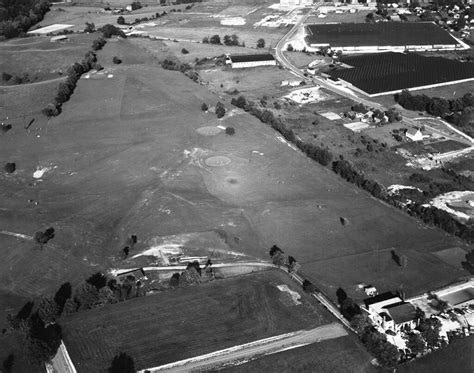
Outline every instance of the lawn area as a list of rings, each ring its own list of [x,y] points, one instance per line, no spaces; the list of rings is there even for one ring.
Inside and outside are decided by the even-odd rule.
[[[224,368],[216,371],[228,373],[261,372],[271,372],[277,370],[282,373],[291,372],[312,372],[316,371],[320,372],[343,373],[349,372],[356,373],[373,373],[378,372],[376,368],[370,364],[371,357],[360,343],[352,336],[344,337],[320,342],[275,354],[268,355],[238,366]]]
[[[192,357],[241,344],[301,329],[307,329],[326,324],[333,320],[327,311],[310,297],[286,275],[278,271],[274,270],[217,281],[192,288],[183,288],[79,313],[73,315],[62,322],[65,343],[78,372],[102,371],[119,351],[125,351],[135,360],[135,369],[144,369]],[[275,286],[285,284],[301,295],[302,304],[296,306],[288,293],[281,291]]]
[[[473,371],[474,363],[474,336],[469,336],[469,337],[457,340],[451,343],[445,348],[436,351],[412,362],[407,363],[398,367],[397,372],[404,373],[443,373],[447,372],[466,373],[470,373]]]

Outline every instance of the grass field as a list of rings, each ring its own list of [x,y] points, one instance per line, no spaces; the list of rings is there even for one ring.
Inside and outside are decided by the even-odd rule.
[[[379,291],[397,289],[402,279],[407,294],[428,290],[433,286],[453,281],[466,273],[449,267],[430,253],[452,247],[466,245],[436,229],[427,228],[403,213],[377,201],[284,143],[272,129],[245,113],[229,106],[230,98],[212,94],[205,86],[197,85],[181,73],[162,70],[153,54],[136,45],[134,39],[110,41],[98,54],[100,62],[113,78],[81,79],[70,101],[64,104],[62,115],[49,121],[38,117],[27,133],[21,124],[15,122],[12,130],[0,136],[0,159],[4,162],[15,162],[18,170],[13,175],[0,174],[0,224],[4,230],[29,235],[53,225],[57,236],[40,252],[34,252],[29,244],[9,237],[0,237],[10,260],[0,264],[4,286],[15,294],[32,296],[55,292],[63,281],[76,282],[94,272],[130,265],[119,256],[127,235],[137,234],[141,247],[150,247],[155,237],[220,229],[226,233],[233,250],[258,258],[268,259],[268,250],[274,243],[301,262],[303,271],[332,296],[337,286],[344,286],[350,295],[361,297],[353,288],[361,280],[380,286]],[[379,270],[378,253],[392,247],[408,256],[408,268],[403,278],[396,264],[389,261],[383,265],[391,277]],[[44,100],[47,92],[43,90],[33,97],[20,95],[9,101],[6,110],[18,116],[31,111],[29,100]],[[236,132],[232,137],[222,132],[213,136],[204,136],[195,131],[199,128],[212,125],[233,126]],[[200,105],[204,102],[213,107],[220,99],[230,111],[221,121],[211,112],[203,112]],[[208,166],[205,159],[216,155],[228,157],[232,163],[221,167]],[[49,167],[41,181],[31,177],[37,167]],[[246,76],[246,84],[259,78],[258,69]],[[112,64],[112,56],[119,56],[124,62],[119,65]],[[342,227],[339,217],[345,217],[350,224]],[[421,268],[428,278],[421,279],[417,268]],[[310,110],[326,109],[323,104]],[[283,71],[276,69],[273,79]]]
[[[276,271],[269,271],[214,282],[195,288],[183,288],[76,314],[61,322],[64,332],[64,340],[70,355],[79,372],[101,371],[109,365],[114,355],[120,351],[126,351],[135,360],[135,369],[144,369],[192,357],[264,338],[302,329],[307,329],[331,322],[332,318],[326,310],[319,305],[284,274]],[[295,305],[287,293],[280,291],[275,285],[286,284],[293,290],[300,292],[302,305]],[[357,348],[352,341],[350,348]]]
[[[28,43],[17,44],[17,38],[0,44],[0,72],[6,72],[13,75],[22,75],[27,72],[31,78],[37,77],[37,81],[60,77],[60,73],[65,73],[68,67],[75,62],[81,61],[87,51],[91,50],[92,41],[98,36],[93,34],[73,35],[68,35],[69,41],[62,43],[52,43],[49,36],[27,38]]]
[[[316,371],[320,372],[343,373],[349,372],[356,373],[366,373],[377,372],[377,369],[370,364],[371,357],[353,336],[324,341],[306,346],[262,357],[256,360],[240,365],[221,369],[215,371],[234,373],[274,371],[275,367],[278,367],[278,372],[312,372]]]

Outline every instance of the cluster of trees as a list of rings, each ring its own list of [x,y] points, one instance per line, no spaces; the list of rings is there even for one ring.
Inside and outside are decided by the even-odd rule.
[[[52,239],[53,239],[55,235],[55,231],[53,227],[47,228],[44,232],[42,231],[35,232],[34,236],[34,240],[40,247],[41,248],[46,244]]]
[[[7,162],[4,167],[5,172],[10,173],[14,173],[16,170],[16,164],[13,162]]]
[[[184,72],[188,70],[191,70],[193,68],[188,64],[179,62],[179,60],[169,58],[165,58],[162,62],[161,64],[162,68],[167,69],[165,70],[179,71]]]
[[[7,317],[8,332],[18,331],[23,337],[27,356],[31,362],[39,365],[49,361],[54,357],[61,342],[62,336],[62,330],[60,326],[53,321],[52,323],[49,319],[44,320],[44,313],[50,313],[44,308],[50,306],[44,302],[41,302],[38,308],[33,312],[34,306],[34,302],[30,301],[25,304],[16,315],[9,314]],[[11,356],[9,363],[11,369],[14,360]]]
[[[43,20],[45,14],[50,8],[50,0],[22,0],[20,1],[4,1],[0,2],[0,37],[11,38],[24,35],[30,27]]]
[[[241,95],[237,99],[232,97],[231,104],[239,108],[244,109],[246,109],[245,108],[247,104],[245,97]]]
[[[216,34],[210,37],[205,37],[202,39],[202,43],[206,44],[210,43],[211,44],[219,45],[223,44],[227,46],[240,46],[245,47],[245,42],[239,43],[239,39],[237,35],[236,34],[228,35],[226,34],[223,38],[221,43],[221,39],[219,35]]]
[[[209,280],[214,280],[215,276],[212,266],[212,262],[209,258],[204,268],[201,268],[199,262],[195,261],[188,264],[186,270],[181,273],[174,273],[170,279],[169,283],[170,287],[174,288],[179,287],[193,286],[198,285],[202,282],[204,276]]]
[[[215,109],[216,116],[220,119],[221,118],[225,116],[226,111],[225,107],[223,103],[219,101],[220,102],[217,102]]]
[[[80,76],[94,68],[101,68],[97,61],[97,55],[92,51],[88,51],[83,60],[79,63],[75,63],[68,69],[66,82],[59,83],[58,92],[53,102],[48,104],[42,111],[46,116],[51,117],[59,115],[61,112],[62,104],[68,101],[75,89]]]
[[[368,179],[366,176],[347,160],[340,159],[333,162],[332,164],[332,168],[334,172],[342,177],[347,181],[354,184],[370,193],[375,197],[384,199],[387,198],[387,194],[385,193],[384,189],[380,184],[375,181]]]
[[[360,339],[370,353],[375,356],[380,364],[385,367],[390,368],[395,367],[400,359],[400,354],[396,346],[387,341],[386,335],[379,332],[373,327],[367,317],[362,314],[357,314],[352,317],[351,322],[352,327],[358,332]]]
[[[413,95],[407,90],[405,90],[400,93],[395,95],[395,100],[403,107],[408,110],[425,111],[434,116],[438,116],[459,127],[468,134],[472,136],[474,135],[474,95],[471,93],[467,93],[462,97],[449,100],[443,98],[433,97],[429,97],[425,95]]]
[[[426,206],[419,203],[414,203],[409,205],[409,212],[413,215],[419,217],[424,223],[437,226],[449,233],[457,236],[470,243],[474,241],[474,229],[472,226],[464,225],[451,216],[448,212],[431,206]]]
[[[28,73],[24,73],[20,76],[21,75],[14,75],[4,72],[2,72],[2,81],[8,84],[16,85],[30,83],[36,80],[37,80],[37,76],[31,77]]]
[[[115,356],[112,361],[110,367],[109,367],[107,372],[110,373],[135,373],[136,371],[133,358],[123,352],[121,352]]]
[[[259,48],[265,48],[265,40],[262,38],[258,39],[257,42],[256,47]]]
[[[285,261],[284,251],[276,245],[274,245],[269,249],[269,254],[272,260],[272,263],[279,267],[286,266],[290,274],[295,274],[300,270],[301,266],[296,260],[293,256],[288,256]],[[303,286],[304,288],[304,283]]]

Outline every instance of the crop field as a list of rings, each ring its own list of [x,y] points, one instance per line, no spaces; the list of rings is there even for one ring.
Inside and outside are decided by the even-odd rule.
[[[265,356],[241,365],[221,369],[216,371],[227,373],[236,373],[273,371],[277,366],[279,372],[308,372],[317,370],[319,372],[344,373],[348,372],[357,373],[373,373],[378,372],[376,368],[370,364],[371,357],[363,347],[357,342],[353,336],[348,336],[332,340],[328,340],[291,350]]]
[[[457,44],[457,42],[450,34],[440,27],[431,22],[404,23],[394,22],[384,22],[372,24],[366,23],[344,23],[340,24],[306,25],[309,34],[308,39],[308,43],[328,43],[332,46],[336,47],[365,46],[403,46],[410,45]]]
[[[16,75],[20,76],[26,73],[35,81],[39,81],[56,78],[60,77],[73,63],[81,60],[86,52],[90,50],[92,42],[96,36],[94,35],[81,34],[79,35],[68,35],[69,41],[62,43],[57,42],[55,43],[50,42],[50,37],[46,36],[40,37],[33,37],[26,39],[30,42],[18,44],[16,39],[0,44],[0,72],[6,72],[12,75]]]
[[[463,62],[455,61],[438,57],[425,57],[415,54],[405,54],[389,52],[388,53],[370,54],[358,56],[347,56],[343,58],[344,63],[354,67],[330,71],[330,75],[334,78],[338,78],[348,82],[370,95],[380,93],[449,82],[466,79],[474,79],[474,63]]]
[[[332,316],[284,274],[276,271],[269,271],[214,282],[192,288],[182,288],[105,307],[76,314],[66,319],[62,323],[65,344],[79,372],[102,371],[119,351],[126,351],[135,360],[135,369],[143,369],[201,355],[222,349],[289,332],[311,328],[332,322]],[[300,294],[302,304],[296,305],[290,301],[288,293],[281,291],[275,286],[285,284]],[[357,347],[352,343],[351,348]]]

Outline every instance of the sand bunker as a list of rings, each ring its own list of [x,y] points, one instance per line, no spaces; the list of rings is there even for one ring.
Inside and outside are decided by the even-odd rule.
[[[201,127],[196,130],[196,132],[202,135],[207,136],[212,136],[216,135],[222,131],[222,129],[218,127],[212,126],[204,126],[206,127]]]
[[[210,157],[205,160],[205,164],[209,166],[216,167],[223,166],[228,164],[232,162],[231,161],[228,157],[222,156],[214,156]]]

